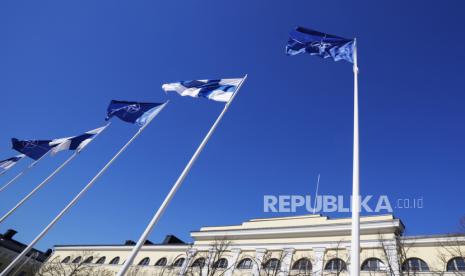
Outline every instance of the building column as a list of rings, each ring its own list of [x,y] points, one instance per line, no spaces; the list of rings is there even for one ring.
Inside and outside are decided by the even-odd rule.
[[[206,256],[205,264],[202,268],[201,270],[201,274],[200,276],[204,275],[208,275],[208,271],[212,266],[214,261],[214,257],[217,250],[214,248],[210,248],[209,251],[207,258]]]
[[[283,276],[287,276],[288,275],[290,270],[294,252],[295,252],[295,249],[293,248],[287,248],[283,250],[283,251],[282,261],[280,270],[281,270]]]
[[[347,260],[350,260],[347,262],[346,263],[347,271],[350,272],[351,270],[351,265],[352,267],[351,261],[350,263],[351,250],[351,246],[348,245],[345,247],[348,255],[346,256],[348,256]]]
[[[233,272],[237,265],[238,260],[241,253],[241,249],[239,248],[234,248],[230,250],[231,254],[232,255],[228,258],[228,266],[227,270],[224,274],[224,276],[232,276]]]
[[[312,265],[312,275],[315,276],[322,276],[324,267],[323,268],[324,262],[324,256],[327,248],[321,247],[318,248],[313,248],[314,255],[314,259]]]
[[[192,248],[187,251],[187,255],[185,261],[182,266],[180,271],[179,275],[184,275],[186,272],[189,266],[191,260],[193,256],[195,256],[197,252],[197,249]]]
[[[390,265],[393,271],[392,272],[395,276],[399,276],[401,274],[400,271],[401,268],[399,264],[399,262],[397,248],[395,240],[394,242],[384,245],[385,247],[386,252],[387,256],[386,256],[388,263],[387,265],[386,263],[386,269],[388,269],[388,273],[390,272],[389,269],[389,265]]]
[[[262,263],[262,262],[267,250],[265,249],[256,249],[255,262],[254,260],[253,265],[252,274],[255,276],[259,276]]]

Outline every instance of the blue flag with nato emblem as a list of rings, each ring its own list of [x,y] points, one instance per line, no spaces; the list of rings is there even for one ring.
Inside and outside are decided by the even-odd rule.
[[[230,79],[208,80],[200,80],[184,81],[173,83],[163,84],[162,89],[166,92],[176,92],[182,96],[201,97],[216,101],[224,102],[228,102],[236,91],[243,79],[239,78],[237,79]]]
[[[0,161],[0,175],[2,174],[12,167],[25,157],[25,155],[23,154],[21,154],[16,156]]]
[[[48,152],[54,147],[54,145],[50,145],[51,140],[19,140],[15,138],[12,138],[12,147],[17,151],[24,154],[29,157],[35,160],[39,159]]]
[[[331,58],[336,61],[343,60],[353,63],[353,56],[355,44],[353,39],[348,39],[308,29],[301,27],[297,27],[296,29],[290,32],[290,36],[286,48],[286,53],[289,55],[296,55],[302,53],[306,53],[319,56],[323,58]]]
[[[112,100],[109,105],[107,109],[107,115],[106,120],[108,120],[112,117],[115,116],[126,122],[134,123],[142,127],[148,122],[149,122],[164,108],[167,103],[149,103],[126,101],[122,101]]]

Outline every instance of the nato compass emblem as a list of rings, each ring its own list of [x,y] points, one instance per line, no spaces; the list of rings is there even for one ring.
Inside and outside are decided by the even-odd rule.
[[[319,52],[319,54],[323,54],[327,51],[325,50],[329,48],[333,45],[331,43],[323,41],[327,38],[325,37],[327,36],[323,37],[321,41],[313,42],[310,45],[311,47],[318,48]]]
[[[27,141],[23,141],[22,144],[25,149],[30,149],[34,148],[38,146],[38,141],[34,140],[25,140]]]
[[[130,104],[132,105],[128,105],[125,107],[123,108],[127,111],[125,112],[132,113],[136,113],[140,111],[141,109],[140,104]]]

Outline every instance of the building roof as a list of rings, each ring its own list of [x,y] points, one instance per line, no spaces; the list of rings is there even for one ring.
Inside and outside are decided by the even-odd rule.
[[[1,234],[0,235],[0,247],[5,248],[14,252],[18,254],[22,252],[22,251],[28,246],[24,244],[14,239],[13,240],[13,236],[17,234],[17,231],[16,231],[12,229],[8,229],[5,233]],[[45,253],[39,250],[33,248],[27,255],[27,256],[31,256],[36,260],[42,262],[43,262],[47,259],[51,252],[51,250],[49,250]]]

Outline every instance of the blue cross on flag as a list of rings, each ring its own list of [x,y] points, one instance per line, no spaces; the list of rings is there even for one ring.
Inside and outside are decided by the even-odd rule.
[[[21,154],[16,156],[0,161],[0,175],[2,174],[12,167],[25,157],[25,155],[23,154]]]
[[[108,125],[92,130],[88,131],[81,135],[70,137],[55,139],[50,143],[54,147],[52,150],[52,154],[55,154],[60,151],[67,150],[75,150],[79,152],[91,142],[95,137],[97,135],[103,131]]]
[[[297,27],[296,29],[290,32],[290,36],[286,48],[286,53],[289,55],[296,55],[302,53],[306,53],[319,56],[323,58],[332,58],[336,61],[343,60],[353,63],[353,56],[355,44],[353,39],[348,39],[324,33],[302,27]]]
[[[182,96],[201,97],[216,101],[224,102],[228,102],[236,91],[243,79],[241,77],[236,79],[229,79],[207,80],[200,80],[184,81],[173,83],[163,84],[162,89],[166,92],[176,92]]]

